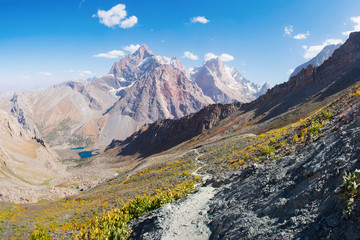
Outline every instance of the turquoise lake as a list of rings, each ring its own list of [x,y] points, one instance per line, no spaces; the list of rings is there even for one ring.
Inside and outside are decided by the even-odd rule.
[[[84,152],[79,152],[78,155],[82,158],[87,158],[98,155],[99,153],[95,151],[82,151]]]

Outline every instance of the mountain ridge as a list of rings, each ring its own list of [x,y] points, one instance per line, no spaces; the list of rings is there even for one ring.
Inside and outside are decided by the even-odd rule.
[[[236,126],[232,126],[232,128],[240,128],[251,122],[256,121],[260,124],[265,122],[276,116],[280,116],[291,108],[299,104],[309,102],[308,98],[319,99],[324,98],[350,86],[359,79],[354,76],[354,72],[360,71],[360,51],[360,32],[350,33],[349,39],[339,48],[335,50],[334,54],[319,67],[314,67],[310,65],[287,82],[277,85],[267,91],[268,92],[252,102],[243,104],[234,104],[220,105],[222,110],[220,114],[223,118],[218,118],[219,114],[215,114],[212,125],[218,124],[221,120],[231,117],[234,113],[241,114],[242,118]],[[162,151],[178,144],[180,141],[175,140],[172,145],[170,139],[176,139],[176,136],[183,141],[188,140],[206,130],[205,125],[197,125],[202,122],[207,118],[200,113],[208,111],[207,117],[218,111],[212,105],[199,112],[175,121],[167,120],[156,122],[145,127],[124,141],[118,141],[114,140],[106,149],[108,151],[117,152],[116,155],[129,155],[137,153],[149,154],[150,149],[156,149],[163,144],[168,146],[157,151]],[[184,129],[180,133],[167,135],[167,132],[171,132],[173,128]],[[308,104],[308,110],[304,113],[298,113],[300,118],[315,108],[316,104],[313,107]],[[200,131],[192,132],[195,125]],[[191,129],[186,132],[186,128],[189,124],[193,127],[187,127]],[[236,107],[236,111],[226,111]],[[315,94],[324,89],[320,94]],[[163,135],[159,134],[160,130]],[[180,137],[186,135],[187,137]]]

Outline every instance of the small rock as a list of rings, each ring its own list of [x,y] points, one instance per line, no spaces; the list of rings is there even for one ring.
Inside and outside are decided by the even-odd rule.
[[[340,222],[340,219],[338,218],[333,214],[332,214],[326,218],[326,222],[328,226],[332,227],[336,227]]]

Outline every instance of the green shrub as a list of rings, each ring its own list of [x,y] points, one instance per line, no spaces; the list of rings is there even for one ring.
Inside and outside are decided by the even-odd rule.
[[[322,114],[325,119],[326,120],[332,119],[331,118],[333,114],[334,113],[330,110],[324,110],[323,109]]]
[[[310,127],[308,129],[309,132],[312,137],[316,136],[320,133],[318,131],[324,126],[316,120],[314,121],[312,121]]]
[[[76,239],[85,239],[89,240],[96,239],[109,239],[115,240],[126,239],[130,236],[131,232],[127,225],[130,220],[140,217],[145,213],[156,209],[165,204],[173,201],[182,198],[194,190],[195,181],[189,180],[172,188],[166,191],[157,190],[156,195],[152,196],[148,195],[137,196],[128,203],[123,205],[121,209],[116,208],[90,220],[90,224],[81,226],[79,234],[74,237]]]
[[[271,146],[267,146],[269,145],[265,146],[261,149],[261,155],[267,155],[275,151],[275,148]]]
[[[360,194],[360,192],[358,188],[360,184],[360,170],[356,169],[353,173],[346,173],[343,177],[343,184],[340,188],[341,194],[345,197],[346,201],[346,208],[344,211],[345,213],[350,211],[356,198],[358,198]]]
[[[52,240],[53,238],[51,237],[49,232],[45,230],[37,229],[36,229],[30,234],[29,239],[32,240]]]

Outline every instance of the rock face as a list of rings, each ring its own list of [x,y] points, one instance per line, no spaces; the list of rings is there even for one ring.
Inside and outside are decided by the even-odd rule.
[[[153,71],[146,74],[141,78],[126,92],[122,98],[117,101],[108,113],[112,114],[116,112],[121,112],[122,115],[126,115],[131,117],[138,121],[152,122],[159,119],[172,118],[178,118],[197,111],[212,102],[212,101],[204,96],[201,90],[180,71],[167,64],[156,67]]]
[[[245,79],[235,68],[226,66],[223,64],[219,57],[210,60],[204,63],[204,65],[194,69],[191,73],[191,79],[198,84],[206,96],[210,97],[214,102],[221,103],[230,103],[235,101],[244,102],[249,102],[255,99],[260,95],[266,92],[266,91],[269,86],[267,83],[261,87]]]
[[[321,64],[332,56],[333,52],[341,46],[341,44],[336,44],[338,45],[331,45],[325,46],[319,54],[307,62],[297,67],[294,71],[290,76],[290,78],[291,78],[296,75],[303,69],[307,68],[310,65],[314,66],[312,67],[317,67],[321,65]]]

